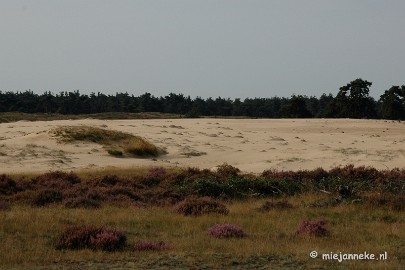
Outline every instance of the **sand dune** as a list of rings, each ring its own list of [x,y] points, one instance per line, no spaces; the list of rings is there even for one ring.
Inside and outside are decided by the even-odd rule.
[[[381,169],[404,167],[405,153],[405,123],[396,121],[337,119],[186,119],[160,120],[104,120],[85,119],[74,120],[4,123],[0,124],[0,173],[45,171],[58,169],[71,170],[94,167],[114,166],[118,167],[147,166],[177,166],[207,168],[211,169],[224,162],[236,166],[245,172],[260,172],[266,169],[295,170],[322,167],[326,169],[336,166],[350,164],[371,166]],[[86,125],[128,132],[143,137],[158,146],[166,149],[168,153],[155,159],[149,158],[117,158],[109,155],[102,146],[94,143],[77,142],[66,144],[59,143],[47,132],[54,127],[65,125]]]

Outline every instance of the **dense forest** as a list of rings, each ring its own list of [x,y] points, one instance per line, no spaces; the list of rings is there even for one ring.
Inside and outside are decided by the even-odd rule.
[[[57,95],[47,91],[41,95],[36,94],[31,91],[17,92],[0,92],[0,112],[48,113],[71,114],[89,114],[109,112],[156,112],[181,114],[187,117],[210,116],[238,116],[268,118],[315,118],[319,117],[338,118],[377,118],[398,120],[405,119],[405,86],[393,86],[382,95],[378,101],[369,96],[369,89],[372,83],[362,79],[357,79],[341,87],[336,96],[324,94],[319,97],[310,97],[303,95],[294,95],[288,98],[273,97],[269,98],[247,98],[243,100],[237,98],[233,100],[219,97],[203,99],[199,97],[192,99],[188,96],[172,93],[164,97],[156,97],[148,93],[136,96],[125,93],[117,93],[113,95],[107,95],[100,93],[92,93],[88,95],[80,94],[79,90],[72,92],[61,92]]]

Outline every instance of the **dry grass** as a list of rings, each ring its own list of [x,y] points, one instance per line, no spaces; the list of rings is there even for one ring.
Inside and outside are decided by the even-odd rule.
[[[233,168],[225,166],[226,170],[210,171],[190,168],[185,170],[162,168],[136,168],[124,170],[115,168],[105,168],[101,170],[86,170],[76,173],[52,172],[40,175],[29,176],[25,175],[0,176],[0,197],[12,207],[9,211],[0,211],[0,269],[112,269],[287,269],[400,269],[405,262],[405,212],[396,206],[403,204],[403,191],[384,186],[403,183],[404,171],[378,171],[368,168],[341,168],[328,172],[321,170],[298,172],[287,172],[267,171],[264,175],[270,179],[280,179],[278,189],[289,183],[303,182],[302,190],[295,195],[274,197],[266,204],[274,194],[266,192],[263,178],[254,179],[250,175],[243,180],[241,174]],[[170,244],[170,249],[151,252],[125,250],[118,252],[55,250],[55,242],[63,230],[70,225],[105,227],[113,227],[126,232],[128,243],[137,243],[144,240],[157,245],[162,242]],[[227,183],[226,187],[238,190],[251,187],[249,181],[258,181],[253,187],[269,195],[261,197],[246,197],[221,201],[229,211],[228,215],[213,214],[189,217],[175,212],[173,204],[195,194],[193,183],[205,184],[214,191],[216,184]],[[344,176],[348,179],[362,179],[370,184],[369,191],[361,192],[361,202],[350,202],[314,208],[309,206],[320,200],[329,200],[336,197],[339,193],[327,194],[318,190],[312,181],[323,181],[327,174],[335,175],[319,186],[333,190],[331,185],[336,176]],[[336,252],[357,253],[388,253],[388,261],[346,261],[342,263],[309,258],[309,252],[315,250],[322,253]],[[236,224],[245,230],[246,237],[239,239],[217,239],[209,236],[206,231],[215,224]],[[300,236],[295,233],[303,220],[318,220],[320,217],[327,221],[326,227],[330,233],[329,237]],[[381,194],[378,198],[370,190],[377,188],[396,191]],[[45,203],[46,207],[30,207],[29,202],[36,198],[40,204]],[[70,206],[60,201],[59,194],[50,190],[59,190]],[[101,203],[101,207],[93,209],[84,208],[93,206],[92,199]],[[268,205],[272,211],[255,211],[263,205]],[[117,204],[117,200],[136,202],[131,204]],[[340,177],[336,180],[335,187],[341,184]],[[200,182],[205,178],[211,181]]]
[[[111,155],[118,156],[123,156],[123,153],[138,156],[156,156],[163,153],[163,151],[143,138],[131,134],[118,131],[85,126],[63,126],[51,130],[50,132],[62,142],[84,141],[96,143],[103,145]]]
[[[105,268],[115,267],[122,269],[147,268],[157,269],[164,264],[167,268],[188,269],[205,264],[209,269],[232,268],[234,263],[241,264],[239,269],[264,268],[284,268],[288,265],[294,269],[314,268],[321,269],[401,269],[405,258],[405,213],[401,212],[390,213],[383,209],[372,209],[363,205],[348,205],[327,209],[315,209],[304,207],[315,199],[316,195],[301,195],[291,198],[291,203],[299,206],[288,211],[276,210],[264,214],[253,210],[263,204],[265,200],[236,201],[228,205],[230,212],[228,216],[216,215],[208,215],[191,218],[176,214],[164,207],[137,208],[133,207],[128,208],[106,207],[94,210],[84,209],[68,209],[56,207],[36,208],[14,205],[11,211],[0,212],[0,232],[2,241],[0,243],[0,268],[52,268],[57,269],[64,265],[68,269],[83,268],[86,264],[88,269],[97,269],[97,262]],[[140,256],[129,251],[109,253],[85,250],[75,251],[59,251],[54,248],[54,242],[67,225],[111,226],[127,232],[128,242],[133,243],[147,239],[171,243],[171,250]],[[313,249],[320,253],[339,252],[347,252],[358,253],[366,251],[372,253],[388,252],[388,261],[348,261],[340,263],[318,259],[310,259],[308,255]],[[328,227],[332,232],[331,237],[325,238],[310,237],[308,238],[296,237],[295,232],[301,220],[323,217],[328,220]],[[218,223],[234,223],[239,225],[245,230],[247,237],[240,239],[215,239],[206,234],[207,229]]]

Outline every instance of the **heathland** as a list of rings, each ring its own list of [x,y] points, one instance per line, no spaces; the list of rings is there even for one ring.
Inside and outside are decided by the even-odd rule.
[[[112,120],[86,119],[0,123],[0,269],[309,269],[399,269],[405,264],[405,171],[403,167],[405,152],[405,124],[399,121],[338,119],[229,119],[206,118],[186,119],[130,119]],[[359,253],[388,254],[379,260],[322,260],[322,254]],[[310,258],[311,251],[318,251],[318,258]]]

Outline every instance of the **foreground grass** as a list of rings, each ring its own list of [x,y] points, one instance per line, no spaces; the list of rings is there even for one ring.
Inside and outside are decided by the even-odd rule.
[[[126,153],[139,156],[156,156],[164,152],[154,145],[141,137],[118,131],[85,126],[62,126],[49,131],[63,142],[86,141],[98,143],[104,146],[111,155],[118,156],[122,156]]]
[[[391,212],[384,208],[371,208],[364,205],[343,205],[331,208],[309,208],[305,206],[318,199],[320,195],[308,194],[301,195],[288,198],[294,207],[287,210],[275,210],[264,213],[255,210],[266,201],[261,199],[227,202],[230,214],[225,216],[215,214],[196,217],[186,217],[175,213],[172,207],[148,207],[144,208],[128,207],[123,208],[107,206],[97,210],[77,209],[69,209],[58,207],[36,208],[20,205],[13,205],[12,210],[0,212],[0,268],[5,269],[157,269],[304,269],[312,268],[321,269],[401,269],[405,261],[405,212]],[[170,244],[172,248],[166,251],[154,252],[96,252],[88,250],[70,251],[59,251],[54,248],[55,239],[65,227],[74,224],[90,224],[98,226],[113,226],[126,231],[129,244],[141,240],[162,240]],[[387,252],[389,258],[385,261],[324,261],[319,258],[310,260],[308,253],[314,250],[323,253],[337,252],[356,253],[378,253]],[[328,222],[326,226],[331,232],[331,236],[323,238],[295,236],[295,230],[302,219],[324,217]],[[207,229],[215,223],[236,223],[244,229],[248,236],[241,239],[217,239],[207,236]]]
[[[260,175],[243,174],[236,168],[223,163],[216,171],[200,170],[194,168],[182,169],[148,168],[88,170],[72,173],[58,171],[37,175],[0,175],[0,221],[0,269],[309,269],[400,269],[405,262],[405,227],[404,190],[405,170],[378,171],[372,168],[347,166],[326,171],[321,169],[293,172],[265,171]],[[106,252],[86,250],[55,250],[57,237],[70,225],[110,226],[126,232],[129,247],[121,252]],[[183,216],[176,211],[179,202],[201,196],[208,196],[221,202],[230,210],[228,215],[210,214],[194,217]],[[382,261],[325,261],[320,258],[312,259],[308,257],[311,251],[322,253],[387,253],[389,259]],[[240,239],[216,239],[209,236],[206,230],[217,223],[230,223],[239,225],[248,236]],[[297,226],[304,220],[320,219],[326,220],[326,228],[331,234],[327,237],[305,237],[296,235]],[[142,240],[163,241],[171,246],[169,250],[150,252],[137,252],[130,249],[131,244]],[[266,212],[256,210],[268,201],[273,201],[272,205],[289,206],[284,209],[272,209]],[[70,208],[75,207],[90,207],[94,202],[101,208],[94,209]],[[71,206],[74,202],[83,202],[87,204]]]

